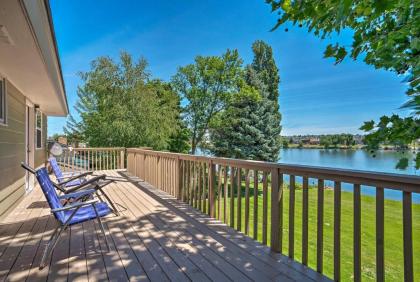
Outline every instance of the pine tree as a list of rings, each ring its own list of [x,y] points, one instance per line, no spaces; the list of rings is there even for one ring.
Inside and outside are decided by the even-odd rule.
[[[260,117],[258,113],[261,96],[256,89],[244,84],[240,91],[232,96],[232,100],[226,110],[218,114],[212,122],[210,129],[212,144],[210,150],[217,156],[244,159],[252,159],[256,160],[267,159],[261,153],[260,149],[264,142],[264,137],[258,127]]]
[[[257,72],[253,69],[252,65],[247,67],[246,76],[246,80],[247,84],[256,89],[257,89],[261,96],[261,101],[256,104],[257,108],[255,111],[258,117],[257,122],[255,125],[256,129],[260,132],[261,137],[254,146],[258,149],[258,160],[271,161],[278,161],[279,153],[281,146],[281,125],[280,127],[281,116],[278,110],[278,101],[273,101],[268,98],[270,94],[267,85],[260,80]]]
[[[260,119],[257,127],[260,131],[263,137],[264,142],[259,146],[261,160],[273,161],[277,161],[281,145],[281,139],[280,135],[281,131],[281,115],[279,112],[279,105],[278,100],[279,96],[279,92],[278,88],[280,79],[278,72],[279,72],[274,60],[272,49],[269,45],[262,41],[255,41],[252,47],[254,54],[253,63],[247,67],[246,74],[246,82],[260,92],[262,99],[259,104],[258,112]]]
[[[265,90],[267,91],[267,98],[270,100],[275,102],[276,110],[278,110],[278,104],[279,92],[278,88],[280,80],[277,67],[274,59],[273,54],[272,48],[268,44],[260,40],[258,40],[253,43],[252,48],[254,54],[254,58],[251,67],[254,71],[261,83],[265,86]]]
[[[244,72],[244,78],[239,84],[239,92],[233,95],[228,107],[217,115],[213,120],[210,127],[210,133],[212,144],[209,150],[217,156],[267,161],[277,161],[281,144],[281,139],[280,135],[281,129],[280,122],[281,118],[278,108],[278,70],[273,59],[272,54],[271,47],[261,41],[256,41],[253,46],[255,56],[252,64],[248,66]]]

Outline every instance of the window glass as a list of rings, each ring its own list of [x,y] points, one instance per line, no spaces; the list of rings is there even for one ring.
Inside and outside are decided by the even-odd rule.
[[[41,112],[37,110],[36,113],[36,148],[42,148],[42,116]]]

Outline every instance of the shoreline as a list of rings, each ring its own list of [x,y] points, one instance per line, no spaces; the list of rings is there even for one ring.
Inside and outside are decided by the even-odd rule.
[[[342,146],[325,148],[324,146],[318,145],[306,145],[300,146],[297,144],[291,144],[293,145],[289,145],[289,147],[282,147],[281,149],[285,150],[288,149],[309,149],[330,150],[365,150],[368,148],[364,145],[357,145],[348,147],[346,146]],[[399,149],[388,146],[383,146],[376,151],[386,151],[397,152],[401,150]],[[409,148],[405,150],[414,150],[415,152],[420,151],[420,148]]]

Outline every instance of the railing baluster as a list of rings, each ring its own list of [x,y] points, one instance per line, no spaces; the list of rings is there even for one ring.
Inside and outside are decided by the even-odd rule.
[[[254,191],[254,204],[253,213],[254,219],[253,232],[253,236],[254,240],[257,240],[258,238],[258,191],[259,193],[258,185],[259,181],[258,180],[258,171],[256,170],[254,170],[254,187],[253,185]]]
[[[384,188],[378,186],[376,189],[376,268],[377,278],[376,276],[377,281],[384,281]]]
[[[185,193],[185,202],[188,203],[189,203],[190,186],[191,182],[191,161],[187,161],[187,177]]]
[[[193,205],[196,209],[198,206],[198,173],[198,169],[197,164],[198,163],[194,162],[194,175],[193,182],[194,180],[193,191]]]
[[[195,183],[195,177],[196,177],[195,173],[196,167],[196,163],[194,162],[192,162],[191,175],[191,181],[190,198],[190,205],[193,206],[194,206],[194,193],[195,187],[194,189]]]
[[[337,181],[335,181],[334,186],[334,280],[339,282],[340,278],[340,255],[341,245],[340,240],[341,232],[341,182]]]
[[[222,168],[219,164],[218,169],[218,182],[217,199],[217,219],[221,220],[221,198],[222,180]]]
[[[242,216],[241,210],[242,211],[241,207],[242,201],[242,194],[241,192],[242,188],[241,173],[242,169],[239,167],[238,166],[237,173],[237,230],[240,231],[241,231]]]
[[[289,257],[293,259],[294,257],[294,225],[295,205],[295,177],[294,175],[290,175],[289,202]]]
[[[230,222],[229,222],[231,227],[233,228],[234,226],[234,185],[234,173],[235,169],[232,165],[230,171]]]
[[[209,208],[208,212],[209,216],[213,217],[214,219],[215,215],[215,175],[216,177],[215,168],[215,164],[211,161],[210,160],[209,167],[209,173],[208,171],[209,177]]]
[[[308,198],[309,194],[308,185],[308,177],[304,175],[303,180],[302,187],[303,191],[302,200],[302,262],[304,265],[308,265],[308,217],[309,213],[308,206]]]
[[[245,234],[248,235],[249,233],[249,212],[250,198],[249,200],[250,194],[250,182],[249,173],[249,169],[246,169],[245,172]]]
[[[360,188],[360,184],[354,184],[353,200],[354,214],[354,244],[353,248],[354,252],[354,282],[361,282],[361,201]]]
[[[200,163],[198,163],[198,177],[199,181],[198,188],[198,209],[201,210],[202,210],[202,206],[203,190],[204,190],[203,187],[204,184],[202,174],[203,173],[202,164]]]
[[[264,171],[263,174],[263,217],[262,236],[262,242],[265,246],[267,243],[267,226],[268,208],[268,191],[267,193],[268,187],[268,176],[266,171]]]
[[[317,272],[322,273],[323,271],[323,222],[324,216],[323,212],[324,204],[324,180],[320,179],[318,181],[318,197],[317,218]]]
[[[225,166],[224,169],[224,203],[223,201],[224,207],[224,221],[227,225],[228,222],[227,213],[227,208],[228,190],[228,166]]]
[[[282,215],[279,209],[279,205],[281,197],[281,191],[279,185],[279,172],[277,168],[273,168],[275,169],[271,169],[271,250],[275,252],[281,252],[281,248],[279,242],[280,242],[279,237],[281,230],[279,226],[280,218]]]
[[[209,186],[208,185],[208,180],[207,175],[208,177],[207,170],[207,166],[206,162],[203,162],[203,212],[206,213],[208,209],[207,210],[208,205],[208,201],[207,198]]]
[[[412,192],[403,191],[403,224],[404,260],[404,281],[409,282],[414,281],[413,272],[413,252],[412,229]]]

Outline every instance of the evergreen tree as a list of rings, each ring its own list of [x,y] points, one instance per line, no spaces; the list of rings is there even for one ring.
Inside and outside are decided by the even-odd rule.
[[[246,82],[260,92],[262,99],[259,105],[258,114],[261,116],[257,127],[258,127],[264,137],[264,143],[260,146],[262,160],[273,161],[277,161],[279,152],[281,147],[281,139],[280,135],[281,131],[281,116],[279,112],[279,105],[278,100],[279,94],[278,85],[280,80],[277,67],[274,60],[272,49],[268,44],[262,41],[255,41],[252,47],[254,54],[253,63],[247,67],[246,74]]]
[[[265,87],[267,94],[268,99],[275,102],[276,110],[278,110],[278,104],[279,92],[278,88],[280,80],[278,72],[278,69],[274,60],[272,49],[268,44],[260,40],[258,40],[253,43],[252,48],[254,54],[254,58],[251,67],[256,73],[258,78]]]
[[[211,140],[212,146],[208,149],[217,156],[243,159],[266,159],[261,154],[261,146],[264,141],[264,137],[257,126],[260,122],[260,117],[258,111],[261,100],[261,96],[256,89],[244,84],[240,92],[233,95],[230,103],[226,110],[218,114],[213,120],[210,126]]]
[[[281,129],[280,122],[281,117],[278,111],[278,70],[274,62],[272,55],[271,47],[261,41],[256,41],[253,46],[254,54],[254,60],[252,64],[246,68],[244,80],[239,85],[240,91],[232,97],[226,110],[219,113],[213,121],[210,127],[210,134],[212,143],[211,152],[218,156],[259,160],[268,161],[277,161],[281,144],[281,140],[280,133]]]

